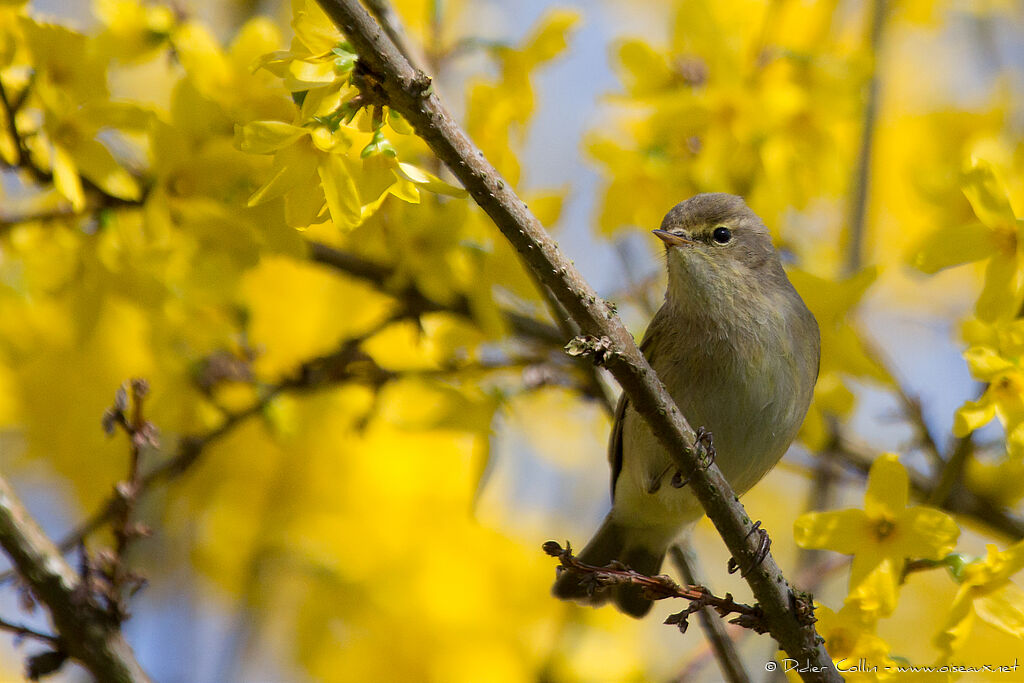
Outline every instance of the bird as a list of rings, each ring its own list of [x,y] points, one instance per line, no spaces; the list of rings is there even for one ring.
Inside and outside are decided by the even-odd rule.
[[[790,282],[764,222],[738,195],[702,192],[672,207],[654,234],[664,243],[668,280],[664,301],[650,322],[639,347],[690,424],[711,441],[718,465],[738,496],[751,488],[779,461],[797,435],[811,403],[820,363],[820,336],[816,320]],[[704,515],[702,507],[681,478],[671,457],[624,394],[618,402],[608,448],[613,506],[601,526],[576,559],[599,568],[617,562],[645,575],[658,575],[668,547]],[[598,586],[579,573],[560,568],[552,590],[556,597],[596,605],[612,600],[623,613],[639,618],[649,611],[652,603],[634,583]]]

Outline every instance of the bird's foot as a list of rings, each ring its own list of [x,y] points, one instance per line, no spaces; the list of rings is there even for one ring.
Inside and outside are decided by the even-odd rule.
[[[716,452],[712,438],[712,433],[703,427],[699,427],[696,431],[695,436],[694,451],[699,451],[698,454],[702,459],[699,465],[700,469],[706,470],[716,460]],[[677,470],[674,475],[671,481],[671,485],[675,488],[681,488],[687,484],[690,480],[689,476],[684,478],[682,472]]]
[[[747,537],[756,532],[759,536],[759,540],[757,552],[749,565],[742,569],[741,576],[745,578],[750,571],[762,563],[769,553],[771,545],[771,540],[766,530],[761,527],[761,521],[756,521],[747,533]],[[728,571],[731,575],[740,569],[740,563],[734,558],[730,558],[728,565]]]
[[[660,490],[663,479],[667,473],[671,470],[672,466],[670,465],[663,470],[658,474],[651,476],[648,483],[647,492],[649,494],[653,494]]]

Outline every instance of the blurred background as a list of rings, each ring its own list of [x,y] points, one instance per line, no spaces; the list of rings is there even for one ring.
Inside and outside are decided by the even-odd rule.
[[[660,622],[683,606],[660,603],[644,621],[555,601],[548,594],[556,563],[539,549],[550,538],[582,546],[610,507],[605,444],[615,383],[560,353],[572,333],[551,316],[541,294],[487,219],[467,201],[420,191],[416,204],[393,188],[364,202],[358,220],[343,226],[315,206],[310,221],[293,221],[301,196],[265,191],[284,147],[247,154],[237,132],[258,121],[295,121],[292,95],[311,86],[261,55],[305,47],[293,38],[293,2],[3,2],[0,80],[17,106],[24,150],[6,133],[0,214],[0,468],[53,539],[64,539],[100,509],[129,467],[125,434],[105,435],[100,421],[124,380],[147,378],[146,416],[160,431],[159,446],[143,451],[144,471],[175,462],[142,494],[136,516],[152,528],[124,557],[149,583],[133,599],[125,631],[146,670],[158,681],[715,681],[722,677],[696,624],[684,635]],[[814,404],[798,443],[743,503],[773,536],[772,552],[789,578],[838,611],[847,592],[848,557],[796,548],[792,522],[807,510],[861,506],[867,466],[882,452],[899,452],[919,499],[951,512],[963,530],[957,550],[974,557],[1021,540],[1024,455],[1008,436],[1019,421],[1005,401],[968,438],[952,430],[959,407],[984,395],[990,378],[971,373],[961,354],[1015,321],[1021,302],[1018,234],[1024,203],[1024,2],[743,0],[541,1],[395,0],[395,8],[444,101],[639,339],[664,292],[663,256],[650,232],[674,204],[701,190],[737,192],[766,220],[824,334],[822,369]],[[876,631],[892,655],[919,665],[941,658],[933,638],[958,587],[942,570],[913,575]],[[1024,656],[1020,634],[980,619],[954,660],[1007,665]],[[702,576],[716,593],[751,600],[744,581],[725,572],[728,552],[705,519],[693,536]],[[752,679],[767,680],[772,640],[730,630]],[[391,121],[387,133],[401,158],[450,181],[422,145]],[[0,634],[0,680],[21,681],[22,661],[39,646]],[[24,613],[16,585],[0,593],[0,616],[46,627],[45,613]],[[91,553],[112,545],[109,528],[84,539]],[[85,672],[68,665],[53,680],[85,680]]]

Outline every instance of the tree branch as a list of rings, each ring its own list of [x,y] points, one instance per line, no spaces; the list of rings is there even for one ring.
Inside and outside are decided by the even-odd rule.
[[[737,562],[748,568],[746,578],[765,615],[768,630],[790,657],[807,665],[801,675],[808,681],[837,681],[841,680],[813,627],[813,621],[772,558],[764,549],[764,540],[715,464],[706,465],[706,446],[701,443],[615,313],[614,308],[598,297],[516,194],[457,125],[431,88],[430,79],[412,68],[402,54],[356,0],[318,0],[325,11],[346,34],[364,65],[380,83],[390,105],[403,115],[503,233],[542,282],[549,287],[584,334],[607,340],[609,350],[603,362],[615,377],[639,414],[643,416],[682,472],[690,477],[689,484]]]
[[[119,629],[108,613],[96,600],[90,589],[64,559],[55,545],[46,537],[18,499],[6,480],[0,477],[0,544],[11,559],[19,575],[35,596],[47,608],[65,653],[79,662],[99,681],[115,683],[136,683],[150,681]]]

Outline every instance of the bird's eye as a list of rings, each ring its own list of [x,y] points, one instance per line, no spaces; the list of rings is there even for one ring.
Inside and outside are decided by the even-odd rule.
[[[712,237],[715,242],[719,244],[725,244],[731,241],[732,238],[732,234],[729,228],[722,226],[713,229]]]

